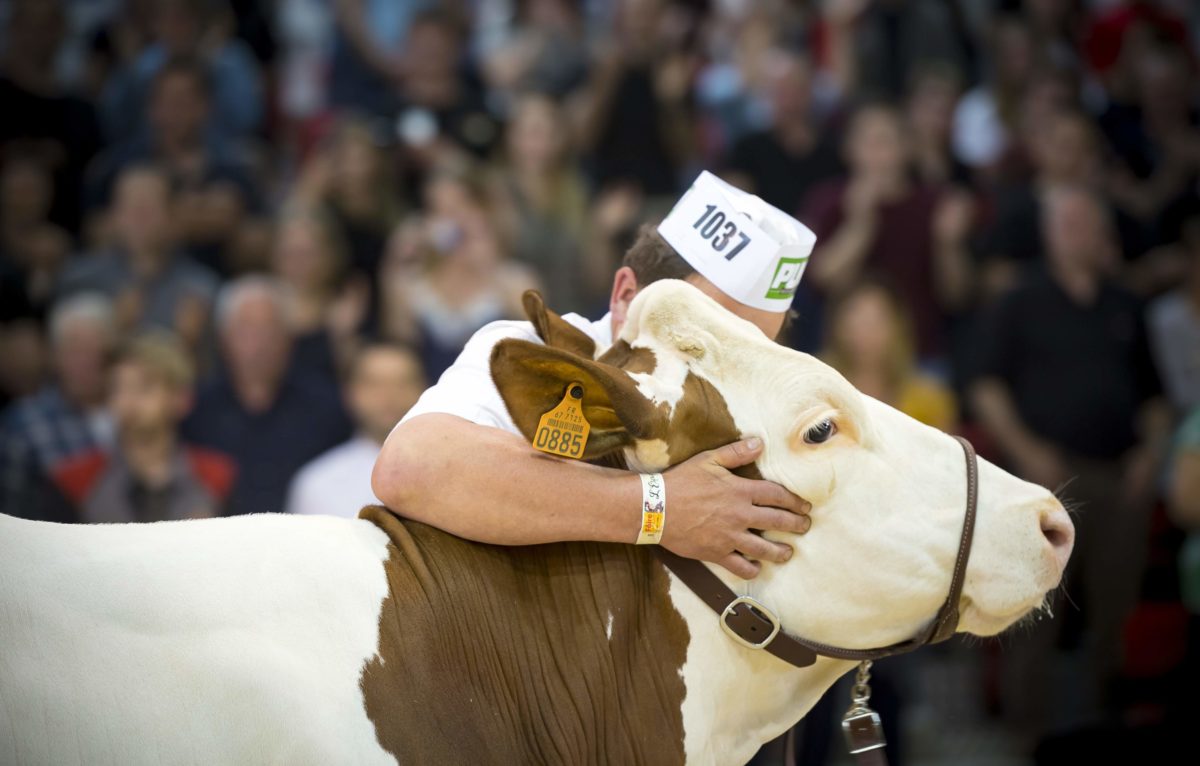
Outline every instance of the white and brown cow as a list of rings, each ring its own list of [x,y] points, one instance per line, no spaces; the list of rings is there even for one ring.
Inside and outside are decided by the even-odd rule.
[[[645,547],[579,543],[511,548],[473,544],[373,507],[356,520],[268,515],[139,526],[64,526],[0,517],[0,764],[646,763],[736,764],[798,720],[852,663],[824,658],[804,670],[735,643],[721,631],[715,615]],[[493,372],[514,418],[527,435],[573,380],[585,384],[584,410],[592,425],[588,457],[615,457],[640,470],[659,470],[741,435],[760,435],[767,445],[756,470],[813,502],[813,526],[788,564],[768,566],[750,583],[717,570],[731,587],[772,607],[790,633],[844,647],[882,646],[916,635],[945,597],[964,515],[963,455],[954,440],[856,392],[841,376],[813,358],[780,347],[684,282],[663,282],[647,288],[632,305],[621,339],[598,361],[586,341],[539,307],[534,320],[548,346],[506,340],[493,355]],[[977,531],[962,599],[961,630],[986,636],[1001,631],[1041,605],[1060,577],[1071,543],[1071,524],[1051,494],[981,461]],[[822,444],[809,444],[804,434],[829,419],[837,433]]]

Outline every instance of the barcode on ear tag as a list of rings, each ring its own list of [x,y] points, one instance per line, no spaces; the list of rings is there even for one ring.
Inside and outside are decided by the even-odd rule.
[[[533,439],[533,447],[546,453],[579,460],[584,454],[590,429],[590,425],[582,412],[583,386],[578,382],[574,382],[567,386],[563,399],[555,408],[543,414]]]

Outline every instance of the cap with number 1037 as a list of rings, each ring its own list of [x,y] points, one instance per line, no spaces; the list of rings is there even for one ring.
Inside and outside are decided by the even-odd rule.
[[[794,218],[760,199],[723,181],[708,171],[703,171],[658,227],[659,234],[698,272],[730,297],[747,306],[773,312],[787,312],[816,240],[815,234]]]

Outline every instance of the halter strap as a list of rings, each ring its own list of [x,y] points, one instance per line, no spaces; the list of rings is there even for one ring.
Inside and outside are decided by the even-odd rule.
[[[806,667],[815,663],[817,655],[852,661],[874,660],[884,657],[908,652],[927,644],[943,641],[953,635],[959,622],[959,605],[974,535],[978,497],[978,468],[975,450],[967,439],[955,436],[963,450],[966,464],[967,493],[965,517],[948,596],[928,626],[917,636],[888,646],[869,649],[848,649],[795,637],[784,631],[777,617],[764,605],[750,597],[739,597],[702,562],[680,557],[660,547],[658,553],[664,565],[704,602],[718,614],[721,625],[734,640],[748,647],[762,649],[795,667]]]

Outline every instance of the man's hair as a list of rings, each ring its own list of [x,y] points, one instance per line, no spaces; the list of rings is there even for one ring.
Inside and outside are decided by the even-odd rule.
[[[640,289],[652,283],[664,279],[684,279],[696,273],[695,269],[662,238],[653,224],[643,224],[639,229],[636,240],[623,257],[622,265],[631,268],[636,277]]]
[[[151,90],[156,92],[166,80],[177,76],[190,79],[197,90],[205,100],[211,100],[213,93],[213,85],[209,69],[200,59],[188,56],[178,56],[167,60],[154,76],[151,82]]]
[[[420,355],[410,346],[393,341],[380,339],[373,339],[362,344],[355,350],[345,369],[345,382],[349,383],[354,381],[360,373],[364,361],[374,353],[389,352],[405,356],[412,360],[421,371],[422,376],[425,377],[424,367]]]
[[[81,292],[62,299],[54,303],[51,309],[48,323],[50,340],[54,344],[60,343],[69,323],[82,321],[98,326],[108,338],[115,337],[116,327],[112,302],[103,294],[95,292]]]
[[[242,303],[247,299],[259,296],[269,298],[281,317],[286,321],[290,318],[290,308],[283,283],[277,277],[261,274],[249,274],[227,283],[220,289],[215,302],[215,323],[218,330],[223,333],[230,330],[234,315]]]
[[[144,369],[152,376],[174,390],[187,390],[193,386],[195,379],[195,370],[191,359],[179,339],[172,333],[162,330],[154,330],[139,335],[121,344],[113,356],[111,365],[126,364],[134,364]]]

